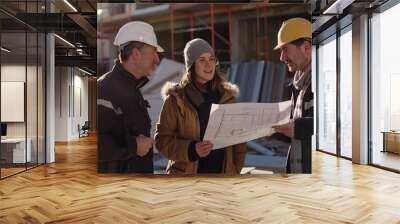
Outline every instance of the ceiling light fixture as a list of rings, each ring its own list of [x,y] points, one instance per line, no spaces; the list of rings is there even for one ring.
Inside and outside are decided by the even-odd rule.
[[[78,67],[77,66],[78,70],[79,70],[84,73],[90,75],[88,76],[94,75],[89,72],[85,70]]]
[[[69,2],[67,1],[69,0],[64,0],[64,1],[70,8],[76,12],[78,12],[78,10]]]
[[[10,53],[12,51],[6,48],[2,47],[1,46],[1,51],[3,51],[7,53]]]
[[[56,34],[54,34],[56,37],[65,43],[73,48],[76,48],[75,45],[74,45],[65,39],[60,36]]]
[[[326,15],[335,14],[335,15],[342,14],[344,9],[346,8],[354,2],[356,0],[336,0],[333,4],[326,9],[322,14]]]

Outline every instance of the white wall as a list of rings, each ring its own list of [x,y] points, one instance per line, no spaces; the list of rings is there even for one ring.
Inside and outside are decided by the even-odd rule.
[[[26,84],[26,68],[28,72],[28,74],[32,74],[33,69],[34,69],[37,69],[32,66],[25,67],[25,65],[11,64],[7,65],[2,65],[1,68],[1,81],[7,82],[8,81],[12,82],[16,81],[21,82],[25,82]],[[10,137],[25,137],[25,123],[27,122],[7,122],[7,136]],[[27,93],[28,97],[36,97],[36,90],[35,88],[34,92],[29,92]],[[34,120],[30,117],[28,117],[28,121]],[[7,108],[1,108],[1,110],[7,110]],[[29,103],[32,100],[28,100]],[[36,74],[36,70],[35,70],[35,74]]]
[[[70,78],[69,73],[69,69],[66,67],[56,67],[55,70],[55,128],[55,141],[68,141],[68,119],[69,115],[68,111],[69,105],[68,87],[70,82],[69,80]]]
[[[45,148],[44,135],[45,134],[44,127],[45,123],[44,118],[44,86],[44,76],[41,66],[36,67],[31,65],[25,66],[25,64],[3,64],[1,67],[2,77],[2,81],[19,82],[24,82],[26,85],[26,107],[24,102],[20,112],[25,113],[26,111],[26,120],[22,122],[7,122],[7,138],[25,138],[25,134],[29,140],[32,154],[32,161],[35,162],[38,157],[40,163],[44,163],[44,152]],[[10,107],[1,107],[2,112],[13,113]],[[7,97],[6,95],[1,97]]]
[[[74,93],[73,91],[74,96],[70,96],[74,98],[74,107],[72,111],[71,128],[72,126],[71,132],[72,138],[77,138],[79,137],[78,128],[78,123],[81,127],[83,125],[85,121],[88,121],[88,79],[87,77],[83,77],[81,72],[79,70],[75,70],[74,73],[74,80],[73,84],[74,88]]]
[[[56,126],[55,141],[68,141],[76,139],[79,137],[78,128],[78,124],[83,125],[88,119],[88,78],[83,76],[83,73],[75,68],[69,67],[56,67],[56,80],[55,103],[55,112]],[[81,112],[80,114],[79,106],[81,106]]]

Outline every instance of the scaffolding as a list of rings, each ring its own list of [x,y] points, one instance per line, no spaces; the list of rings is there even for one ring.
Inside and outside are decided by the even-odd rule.
[[[161,4],[138,9],[134,12],[130,12],[123,15],[119,14],[110,16],[104,19],[104,24],[99,27],[100,33],[115,33],[125,22],[133,20],[141,20],[146,21],[153,25],[158,34],[159,40],[164,42],[164,47],[167,51],[161,56],[177,61],[183,61],[183,54],[184,44],[195,38],[202,38],[209,42],[215,51],[219,61],[220,67],[223,71],[234,63],[249,61],[253,60],[258,61],[280,61],[270,48],[275,42],[277,28],[284,19],[294,15],[298,16],[303,9],[299,4],[294,8],[286,10],[286,4],[271,4],[263,2],[248,4],[226,4],[178,3]],[[243,26],[239,24],[252,20],[251,25]],[[243,33],[243,29],[248,29],[247,33]]]
[[[195,39],[195,32],[204,31],[210,31],[210,43],[217,53],[223,50],[221,49],[216,49],[215,38],[216,37],[223,41],[227,45],[229,50],[228,53],[230,55],[231,42],[215,29],[215,13],[226,13],[226,10],[222,10],[221,6],[217,6],[214,4],[209,4],[208,10],[206,10],[190,13],[182,12],[183,9],[188,8],[193,6],[193,4],[171,4],[170,11],[170,20],[171,42],[171,59],[175,59],[177,52],[175,49],[175,33],[190,32],[190,39]],[[176,31],[175,26],[176,20],[189,20],[189,27],[185,29],[177,30]],[[209,24],[199,18],[209,16]],[[195,22],[199,23],[202,25],[195,27]],[[229,12],[228,10],[229,18],[231,18],[230,10]],[[228,31],[228,38],[230,38],[230,31]],[[227,7],[226,5],[222,7]],[[218,8],[216,12],[216,7]]]
[[[221,63],[232,64],[232,21],[233,23],[232,13],[241,11],[250,10],[248,6],[243,4],[228,5],[226,4],[209,4],[208,8],[203,8],[197,11],[193,12],[190,9],[189,12],[182,12],[186,9],[195,8],[197,4],[186,3],[188,4],[171,4],[170,9],[170,30],[171,34],[170,41],[171,46],[170,53],[171,59],[175,60],[179,52],[175,50],[176,44],[176,34],[179,33],[186,32],[190,33],[190,39],[196,38],[195,33],[197,31],[207,30],[210,31],[210,43],[217,53],[228,53],[228,60]],[[255,4],[254,9],[250,9],[256,11],[257,18],[256,47],[256,60],[259,60],[262,54],[264,56],[264,61],[269,59],[268,50],[267,52],[269,39],[266,34],[267,30],[267,4],[263,3]],[[216,15],[226,14],[227,18],[227,36],[215,29]],[[188,21],[189,25],[187,28],[178,30],[174,27],[178,20]],[[264,22],[264,36],[260,32],[260,25],[259,21],[261,18]],[[228,49],[223,49],[220,45],[216,46],[216,38],[226,45]],[[260,41],[264,41],[264,50],[263,54],[259,51],[260,45]],[[202,17],[209,17],[209,22],[205,24],[204,20],[201,20]],[[200,22],[202,26],[195,26],[196,22]]]

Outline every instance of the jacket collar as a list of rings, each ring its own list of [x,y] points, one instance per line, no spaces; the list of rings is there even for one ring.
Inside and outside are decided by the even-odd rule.
[[[198,83],[191,82],[184,88],[184,92],[190,101],[190,102],[194,104],[197,109],[204,101],[204,96],[203,94],[208,92],[209,91],[214,91],[210,89],[212,84],[213,83],[209,82],[203,85]]]
[[[296,71],[296,72],[293,79],[293,84],[296,89],[300,90],[308,87],[308,86],[311,82],[311,65],[308,65],[304,71]]]
[[[132,74],[125,69],[122,65],[119,60],[116,60],[113,69],[113,73],[115,73],[119,75],[129,82],[137,89],[139,89],[145,85],[149,80],[147,77],[143,77],[139,79],[138,79]]]
[[[161,94],[164,100],[166,100],[168,96],[173,96],[176,100],[176,102],[180,112],[184,112],[187,107],[191,108],[195,110],[194,106],[192,101],[196,100],[198,105],[201,101],[200,100],[205,100],[202,98],[197,102],[196,98],[198,97],[196,92],[192,92],[191,88],[187,86],[183,86],[180,84],[168,82],[162,88]],[[239,94],[239,90],[237,86],[228,82],[224,82],[221,86],[217,86],[217,89],[220,96],[219,104],[230,103],[234,102],[234,98]],[[188,98],[188,94],[192,96],[193,100],[189,102]],[[189,92],[189,94],[185,93],[185,90]],[[196,96],[191,95],[192,94]]]
[[[194,85],[195,84],[190,83],[184,87],[184,93],[186,97],[187,95],[187,100],[189,100],[196,108],[200,106],[204,101],[204,98],[202,94]]]
[[[193,83],[190,83],[184,87],[183,88],[183,94],[181,94],[182,100],[186,101],[187,104],[192,105],[192,104],[197,108],[204,102],[204,98],[203,94],[206,89],[207,88],[211,88],[211,86],[200,88]],[[223,87],[219,88],[218,88],[214,91],[218,91],[219,97],[219,104],[223,104],[229,101],[231,101],[234,96],[225,89]]]
[[[309,64],[304,71],[296,71],[294,74],[293,79],[288,85],[289,88],[299,90],[303,88],[305,86],[309,86],[311,83],[312,76],[311,71],[311,64]],[[301,78],[302,80],[299,79],[300,76],[302,76]]]

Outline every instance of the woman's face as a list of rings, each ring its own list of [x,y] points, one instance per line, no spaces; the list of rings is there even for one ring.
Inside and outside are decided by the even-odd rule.
[[[207,52],[200,55],[195,62],[195,67],[196,79],[199,83],[203,83],[203,84],[213,79],[215,74],[216,61],[215,56]]]

